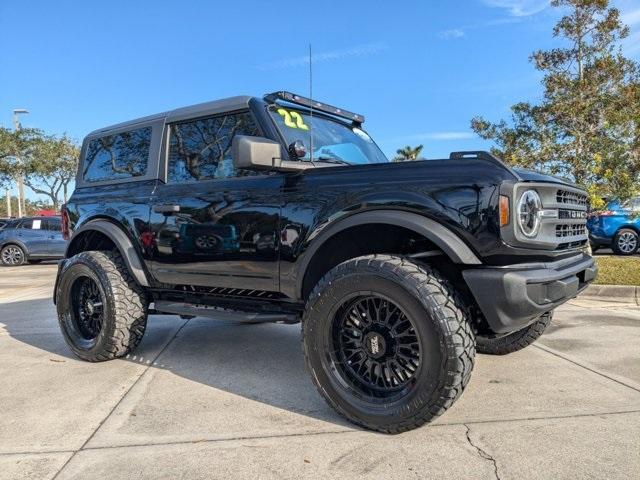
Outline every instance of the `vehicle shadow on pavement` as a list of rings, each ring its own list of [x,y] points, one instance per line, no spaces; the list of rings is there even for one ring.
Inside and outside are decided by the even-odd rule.
[[[132,362],[146,365],[153,361],[150,368],[169,371],[173,374],[213,388],[295,413],[343,426],[354,427],[334,412],[318,394],[306,370],[301,346],[300,325],[248,324],[199,318],[186,321],[174,316],[152,315],[149,319],[147,331],[141,345],[129,357],[107,363]],[[50,298],[0,304],[0,329],[4,328],[11,338],[46,352],[69,359],[57,364],[63,369],[69,360],[78,368],[78,361],[88,369],[97,368],[96,364],[84,362],[73,355],[67,346],[59,329],[54,306]],[[220,393],[204,391],[203,395],[214,403],[220,399]],[[173,384],[171,388],[182,388]]]

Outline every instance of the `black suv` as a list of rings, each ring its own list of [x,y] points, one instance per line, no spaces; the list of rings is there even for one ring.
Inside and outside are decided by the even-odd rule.
[[[63,210],[63,229],[70,242],[56,280],[55,299],[63,335],[74,353],[89,362],[119,358],[135,349],[143,337],[149,313],[291,323],[302,321],[303,350],[313,382],[330,405],[354,423],[383,432],[402,432],[426,423],[452,406],[469,380],[476,353],[504,354],[524,348],[538,338],[549,324],[553,309],[577,295],[597,274],[587,246],[586,193],[564,180],[513,168],[485,152],[456,152],[449,159],[390,163],[362,127],[363,116],[282,91],[260,98],[240,96],[183,108],[94,131],[84,139],[75,191]]]

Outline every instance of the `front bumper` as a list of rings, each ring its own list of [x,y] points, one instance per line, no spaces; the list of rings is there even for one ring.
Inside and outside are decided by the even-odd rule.
[[[589,238],[590,243],[600,247],[607,247],[611,245],[612,241],[612,237],[602,237],[594,235],[590,233]]]
[[[498,334],[506,334],[522,329],[540,316],[574,297],[596,278],[597,268],[592,257],[586,254],[579,254],[572,257],[551,263],[522,264],[503,267],[480,268],[463,271],[463,276],[477,303],[484,315],[492,331]]]

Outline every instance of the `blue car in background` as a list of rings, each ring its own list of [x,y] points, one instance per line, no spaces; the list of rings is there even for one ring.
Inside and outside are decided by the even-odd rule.
[[[0,231],[0,263],[5,266],[18,266],[27,262],[36,263],[43,260],[58,259],[63,258],[67,244],[62,235],[61,221],[60,217],[25,217],[18,219],[11,219]]]
[[[591,246],[594,251],[600,248],[611,248],[617,255],[631,255],[637,252],[640,242],[640,196],[622,203],[615,201],[607,204],[606,210],[592,213],[589,217],[587,224]]]

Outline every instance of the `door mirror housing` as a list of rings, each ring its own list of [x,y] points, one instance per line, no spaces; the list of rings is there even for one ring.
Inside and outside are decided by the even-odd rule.
[[[262,137],[258,137],[241,135],[235,135],[232,141],[232,156],[234,167],[244,169],[254,169],[271,170],[277,168],[282,160],[282,155],[280,143]]]
[[[282,148],[280,143],[274,141],[263,137],[259,137],[242,135],[235,135],[232,141],[232,154],[233,164],[235,168],[259,170],[284,171],[295,171],[313,167],[306,162],[291,161],[282,159]]]

